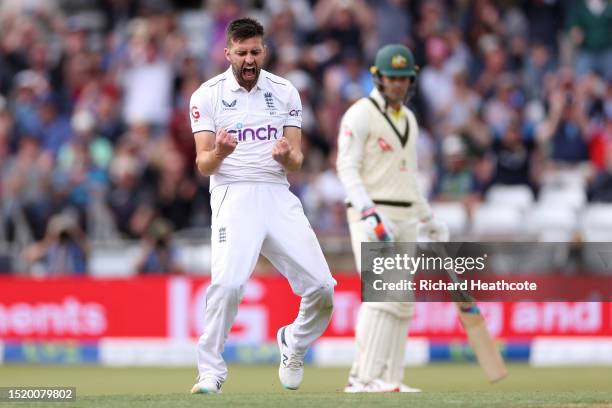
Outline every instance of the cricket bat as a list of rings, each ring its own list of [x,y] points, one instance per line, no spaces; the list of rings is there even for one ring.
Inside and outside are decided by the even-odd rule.
[[[485,320],[475,302],[455,302],[457,307],[460,320],[467,334],[468,340],[487,379],[492,383],[494,383],[504,378],[507,374],[507,369],[503,359],[490,334],[487,329]]]
[[[503,359],[490,334],[487,329],[485,320],[480,311],[476,303],[470,294],[464,291],[454,292],[455,304],[457,307],[460,320],[466,332],[469,343],[475,354],[478,362],[484,372],[487,379],[492,383],[494,383],[504,378],[507,374],[507,369]],[[458,276],[453,270],[446,270],[446,271],[452,282],[461,282]],[[443,246],[441,249],[444,257],[448,256]]]

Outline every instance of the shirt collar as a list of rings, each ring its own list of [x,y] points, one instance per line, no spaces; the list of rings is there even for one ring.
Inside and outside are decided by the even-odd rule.
[[[231,66],[226,70],[225,74],[228,79],[228,83],[231,91],[236,92],[243,88],[239,85],[236,79],[232,70]],[[264,84],[264,76],[265,72],[262,68],[257,82],[255,88],[261,90],[265,89]]]
[[[369,96],[376,101],[376,102],[380,108],[387,112],[396,114],[397,112],[389,106],[387,106],[386,102],[383,96],[380,91],[376,88],[373,88]],[[403,107],[402,105],[399,112],[403,112]]]
[[[385,102],[384,98],[380,92],[377,88],[373,88],[370,94],[370,97],[375,100],[380,108],[384,108],[385,106]]]

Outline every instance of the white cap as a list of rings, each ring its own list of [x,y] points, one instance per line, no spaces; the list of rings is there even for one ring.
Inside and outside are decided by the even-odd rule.
[[[448,155],[463,154],[465,150],[465,147],[462,139],[458,135],[452,134],[445,138],[442,144],[442,151],[444,155]]]
[[[92,130],[95,126],[95,119],[92,113],[88,111],[84,110],[80,110],[73,115],[71,120],[71,124],[74,131],[78,133],[84,133]]]

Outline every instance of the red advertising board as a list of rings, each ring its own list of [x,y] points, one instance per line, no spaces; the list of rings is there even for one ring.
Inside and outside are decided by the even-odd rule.
[[[0,283],[0,337],[4,339],[11,338],[73,338],[84,339],[108,336],[163,336],[167,330],[166,308],[167,278],[128,279],[120,280],[98,280],[86,278],[32,279],[16,278],[1,278]]]
[[[95,339],[105,337],[167,337],[175,339],[198,338],[203,326],[203,308],[208,280],[188,277],[141,277],[128,279],[63,278],[42,280],[36,279],[0,278],[0,339]],[[479,304],[493,335],[509,339],[528,338],[536,336],[612,336],[612,302],[487,302]],[[252,278],[245,287],[243,300],[230,336],[234,342],[255,343],[273,340],[277,328],[295,319],[300,299],[292,293],[286,280],[278,275]],[[433,338],[464,337],[453,303],[418,303],[410,331],[412,335]],[[360,283],[358,277],[351,275],[338,275],[333,319],[325,335],[333,337],[352,336],[360,298]]]

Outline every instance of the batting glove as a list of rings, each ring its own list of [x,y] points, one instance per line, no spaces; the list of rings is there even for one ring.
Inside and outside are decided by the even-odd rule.
[[[382,213],[378,212],[375,207],[371,207],[362,211],[362,218],[361,218],[363,227],[369,241],[373,242],[378,241],[394,241],[394,225]]]
[[[430,241],[435,242],[445,242],[449,241],[450,235],[447,225],[443,222],[434,218],[433,216],[429,216],[421,221],[419,225],[419,235],[423,235],[427,237]]]

